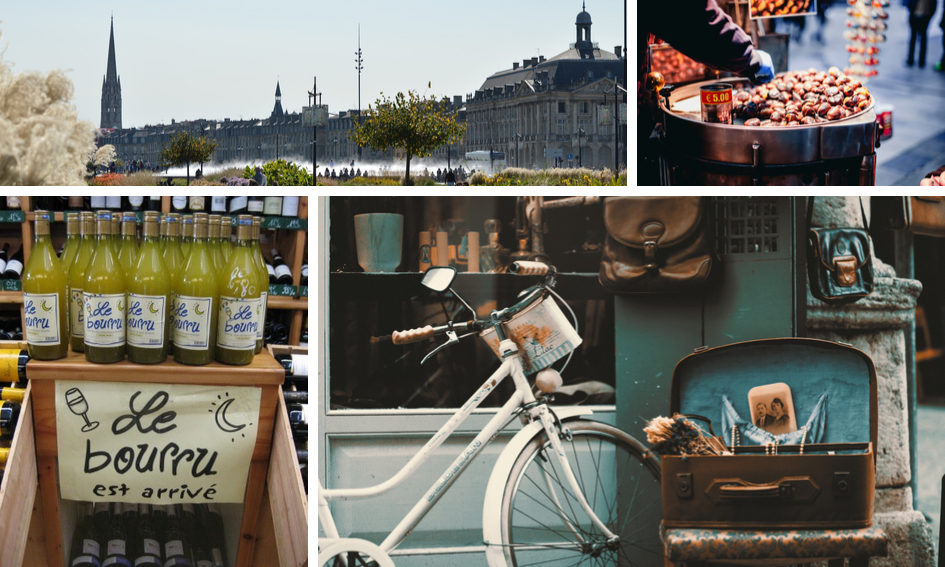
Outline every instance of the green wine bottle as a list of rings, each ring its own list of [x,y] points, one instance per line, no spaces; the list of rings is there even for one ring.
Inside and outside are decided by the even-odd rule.
[[[234,218],[227,216],[223,216],[221,219],[221,248],[224,258],[224,263],[228,263],[234,248],[231,238]]]
[[[94,214],[86,211],[81,213],[81,221],[80,225],[82,239],[78,250],[71,266],[66,266],[68,275],[70,299],[70,341],[73,352],[84,352],[84,330],[85,324],[83,291],[85,284],[85,277],[87,268],[95,249],[95,223]]]
[[[266,319],[269,283],[268,269],[267,271],[265,261],[262,253],[260,241],[262,219],[258,216],[253,216],[253,249],[260,291],[260,306],[259,325],[254,353],[258,354],[262,349],[264,345],[264,328]]]
[[[65,274],[51,242],[50,233],[51,214],[47,211],[36,211],[35,216],[36,241],[25,267],[22,283],[24,295],[24,329],[30,357],[39,360],[52,360],[66,357],[69,342],[67,328],[66,292],[67,286]]]
[[[97,226],[98,232],[96,249],[87,268],[83,296],[85,307],[85,331],[84,335],[86,360],[95,363],[111,363],[123,360],[126,348],[125,335],[125,320],[126,284],[124,274],[119,262],[117,253],[111,242],[111,213],[105,210],[97,211]]]
[[[189,256],[192,247],[194,243],[194,230],[195,228],[193,215],[181,215],[180,246],[185,262]]]
[[[209,231],[210,241],[209,239],[210,250],[213,257],[214,265],[218,273],[222,273],[226,266],[220,241],[221,229],[221,217],[218,215],[209,215]]]
[[[167,332],[172,285],[170,276],[160,250],[158,238],[158,212],[146,211],[144,215],[144,239],[134,274],[128,284],[127,349],[129,361],[141,364],[156,364],[166,360],[168,351]]]
[[[169,347],[169,353],[173,353],[173,339],[174,315],[176,308],[176,293],[174,289],[178,277],[184,263],[184,256],[180,246],[181,216],[177,213],[170,213],[165,217],[166,223],[166,241],[164,251],[164,258],[172,285],[172,290],[169,298],[170,304],[167,334],[167,340]]]
[[[208,214],[198,212],[194,217],[196,240],[186,261],[175,283],[176,298],[174,328],[174,357],[176,362],[192,365],[200,365],[210,363],[214,358],[215,343],[219,301],[219,288],[217,274],[213,267],[213,262],[209,246],[208,223]]]
[[[69,285],[69,276],[71,268],[79,249],[81,245],[81,218],[79,213],[66,213],[67,232],[67,240],[64,248],[60,256],[60,260],[67,283],[65,308],[67,315],[67,337],[71,337],[71,291]]]
[[[135,272],[139,251],[136,236],[136,226],[137,220],[135,214],[129,212],[121,214],[121,232],[120,247],[118,253],[120,262],[125,275],[126,281],[130,281]]]
[[[253,221],[251,215],[241,215],[238,219],[238,244],[229,262],[224,270],[220,291],[220,306],[217,339],[216,360],[225,364],[246,365],[252,362],[260,325],[259,316],[260,291],[258,273],[253,253],[252,241]]]

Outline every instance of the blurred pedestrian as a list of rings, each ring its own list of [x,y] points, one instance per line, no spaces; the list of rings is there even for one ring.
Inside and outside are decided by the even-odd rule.
[[[262,168],[259,166],[255,166],[255,174],[253,178],[257,183],[258,186],[267,186],[267,179],[264,173]]]
[[[817,0],[817,16],[819,23],[817,30],[812,36],[812,40],[816,41],[822,45],[826,44],[825,43],[822,36],[822,32],[826,22],[826,15],[825,17],[826,10],[830,5],[830,0]]]
[[[909,0],[911,35],[907,65],[911,67],[914,63],[914,55],[917,38],[919,39],[919,67],[924,68],[926,59],[927,49],[927,35],[928,27],[932,17],[936,10],[936,6],[937,0]]]

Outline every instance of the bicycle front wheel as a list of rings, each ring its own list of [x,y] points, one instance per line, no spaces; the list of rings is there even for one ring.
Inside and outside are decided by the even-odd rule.
[[[560,439],[571,468],[585,497],[597,516],[620,540],[609,542],[582,508],[562,470],[547,434],[543,431],[529,442],[514,463],[503,494],[502,509],[502,541],[508,567],[588,565],[662,566],[664,555],[659,533],[662,511],[659,460],[639,442],[621,430],[599,422],[580,420],[564,423],[572,437]]]

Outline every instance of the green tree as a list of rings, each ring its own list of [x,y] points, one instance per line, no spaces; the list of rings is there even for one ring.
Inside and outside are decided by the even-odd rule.
[[[183,165],[187,165],[187,185],[189,185],[190,177],[190,172],[189,168],[191,163],[198,163],[202,164],[209,161],[218,144],[217,142],[203,137],[197,137],[185,131],[181,131],[164,144],[160,153],[160,160],[166,167]]]
[[[356,122],[348,136],[361,146],[367,146],[378,151],[385,151],[391,148],[403,148],[406,155],[406,170],[404,185],[411,185],[410,176],[410,162],[413,157],[427,157],[435,150],[443,145],[458,142],[465,132],[465,126],[457,124],[454,116],[449,110],[449,99],[445,97],[438,101],[434,98],[420,97],[414,90],[405,95],[399,92],[393,100],[381,94],[382,98],[377,100],[374,106],[369,106],[363,125]]]

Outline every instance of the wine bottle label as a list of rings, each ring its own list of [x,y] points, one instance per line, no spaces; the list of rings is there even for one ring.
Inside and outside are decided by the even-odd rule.
[[[38,294],[24,293],[25,336],[28,343],[34,345],[56,345],[60,344],[61,332],[59,325],[59,294]]]
[[[267,263],[266,265],[267,271],[270,277],[276,277],[274,269],[272,265]]]
[[[126,547],[125,540],[121,539],[112,539],[107,542],[107,556],[116,555],[126,555]]]
[[[282,216],[293,217],[298,216],[299,201],[299,197],[284,197],[283,200],[282,213],[281,211]]]
[[[282,199],[278,197],[266,197],[264,201],[264,209],[263,211],[264,215],[273,215],[277,216],[280,215],[282,208]]]
[[[212,303],[212,298],[206,297],[197,297],[178,295],[174,313],[174,343],[176,347],[195,350],[207,349],[209,346]]]
[[[96,557],[100,556],[100,545],[98,541],[91,539],[84,539],[82,546],[82,553],[88,555],[92,555]]]
[[[211,548],[212,562],[212,567],[226,567],[223,559],[222,551],[218,548]]]
[[[259,299],[245,299],[226,297],[221,297],[218,324],[217,343],[218,347],[236,350],[254,350],[258,332],[261,326],[259,322]]]
[[[258,213],[262,213],[264,209],[264,202],[261,200],[248,200],[248,211],[251,213],[255,212]]]
[[[282,264],[274,267],[274,272],[277,278],[282,278],[280,277],[286,276],[291,279],[291,270],[286,264]]]
[[[211,199],[211,210],[214,212],[226,212],[226,196],[212,196]]]
[[[260,296],[260,300],[257,319],[259,323],[256,335],[256,340],[258,341],[264,339],[265,315],[267,307],[268,293],[263,291]]]
[[[125,294],[91,294],[83,291],[83,297],[85,305],[85,330],[84,339],[85,345],[95,347],[113,347],[125,344]]]
[[[182,540],[170,540],[165,543],[165,555],[169,560],[175,556],[183,556],[184,554],[183,545]]]
[[[90,204],[92,209],[104,209],[106,206],[106,197],[102,196],[92,196],[90,200]]]
[[[20,380],[19,373],[19,369],[20,349],[0,349],[0,382],[16,382]]]
[[[70,290],[71,300],[70,312],[71,328],[71,335],[75,337],[84,337],[84,298],[83,290],[73,288]]]
[[[198,560],[196,564],[196,567],[213,567],[213,565],[211,561],[207,560]]]
[[[100,565],[99,560],[96,556],[88,555],[81,555],[76,557],[72,560],[71,567],[91,565],[97,566]]]
[[[307,355],[295,355],[291,355],[292,365],[292,375],[296,377],[308,377]]]
[[[138,567],[142,565],[154,565],[161,566],[161,562],[158,556],[146,555],[137,558],[134,563],[135,567]]]
[[[5,259],[0,259],[0,274],[2,274],[6,269],[6,267],[7,263]]]
[[[175,210],[182,210],[186,208],[188,200],[186,196],[173,196],[172,199],[172,205]]]
[[[205,198],[202,196],[191,196],[189,200],[191,210],[196,211],[200,211],[204,210],[205,206]]]
[[[146,554],[158,556],[160,553],[160,544],[156,540],[148,538],[143,538],[143,550]]]
[[[17,279],[22,273],[23,265],[20,261],[15,258],[8,260],[6,266],[5,271],[12,271],[16,273]]]
[[[102,563],[102,567],[118,566],[125,567],[132,567],[130,560],[125,557],[120,555],[119,555],[109,557]]]
[[[129,203],[132,207],[139,208],[143,206],[144,200],[144,196],[128,196]]]
[[[170,558],[164,563],[164,567],[172,567],[177,566],[188,567],[192,567],[191,561],[185,557],[179,556]]]
[[[164,325],[166,309],[166,296],[141,295],[128,293],[127,339],[127,345],[144,348],[162,348],[165,340],[165,329]]]
[[[302,277],[308,278],[308,264],[304,264],[302,267],[301,272]]]
[[[71,209],[81,209],[83,206],[83,196],[68,196],[68,207]]]
[[[243,210],[247,208],[248,200],[248,196],[242,196],[240,197],[233,197],[230,203],[230,213]]]
[[[121,196],[106,196],[106,208],[113,209],[121,209]]]

